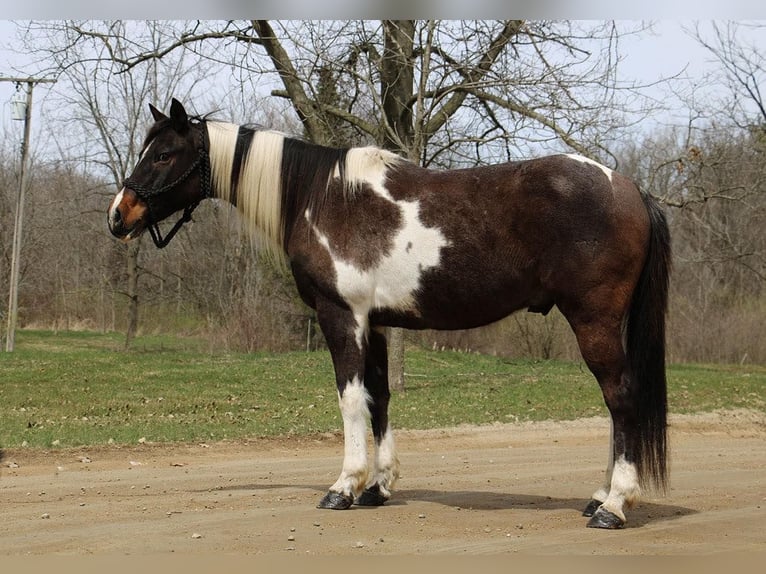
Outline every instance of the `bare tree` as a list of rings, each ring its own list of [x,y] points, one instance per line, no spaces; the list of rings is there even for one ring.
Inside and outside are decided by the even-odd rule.
[[[719,65],[712,79],[715,83],[725,87],[724,95],[717,108],[721,110],[718,119],[735,126],[749,130],[754,129],[766,130],[766,95],[761,91],[766,81],[766,55],[751,39],[766,33],[766,23],[728,22],[723,23],[712,22],[709,34],[698,23],[691,32],[696,41],[705,48]]]
[[[610,23],[575,24],[570,22],[524,21],[322,21],[276,22],[257,20],[218,22],[165,22],[163,37],[154,45],[131,36],[131,52],[119,52],[120,34],[80,26],[77,34],[101,43],[118,68],[126,72],[180,50],[192,51],[229,68],[242,79],[243,91],[269,84],[273,96],[288,99],[309,140],[336,145],[342,128],[344,143],[371,142],[384,146],[425,165],[449,167],[507,160],[543,150],[573,150],[614,165],[610,139],[619,137],[618,126],[626,124],[626,109],[615,71],[619,61],[617,27]],[[394,387],[400,386],[404,362],[396,361],[391,372]],[[395,356],[402,345],[395,332],[391,347]],[[342,97],[327,98],[328,92]]]
[[[285,86],[272,94],[289,98],[312,140],[323,142],[328,139],[327,127],[340,118],[370,139],[419,163],[451,166],[512,159],[519,137],[537,139],[555,137],[576,151],[592,156],[607,150],[600,137],[583,137],[597,134],[604,121],[613,121],[604,110],[604,99],[597,104],[587,102],[582,88],[594,89],[606,98],[607,110],[616,111],[613,71],[609,66],[572,71],[572,62],[551,63],[550,51],[577,54],[575,65],[588,60],[571,28],[561,31],[546,23],[505,22],[453,23],[402,21],[384,21],[371,29],[366,22],[350,28],[347,22],[330,32],[310,34],[313,44],[301,58],[302,34],[288,23],[279,24],[279,34],[267,21],[255,21],[252,26]],[[321,62],[321,71],[335,73],[354,97],[341,100],[343,107],[316,97],[311,68],[298,69],[294,62]],[[389,378],[392,389],[404,389],[403,334],[395,329],[389,331]],[[614,30],[607,27],[605,37],[612,41]],[[527,68],[533,62],[539,65],[537,73]],[[582,37],[595,40],[596,34],[592,31]]]
[[[184,98],[195,81],[204,75],[206,67],[185,62],[185,54],[179,52],[160,60],[152,60],[146,63],[141,73],[123,74],[115,60],[133,53],[134,46],[131,39],[139,27],[141,40],[149,45],[159,46],[163,39],[162,25],[155,22],[140,23],[119,21],[98,23],[58,22],[29,22],[24,37],[28,52],[39,56],[40,72],[57,76],[59,84],[56,92],[57,109],[66,111],[64,116],[57,114],[49,119],[52,125],[61,127],[53,132],[61,156],[71,162],[86,162],[109,180],[112,184],[92,191],[103,198],[102,203],[115,192],[136,162],[145,125],[146,103],[166,101],[174,94]],[[134,242],[120,249],[127,275],[125,287],[112,286],[127,298],[126,348],[137,331],[139,310],[140,242]],[[122,275],[113,271],[110,281],[116,281]],[[109,44],[100,40],[99,34],[109,37]],[[93,28],[103,29],[98,34],[92,33]]]
[[[687,31],[709,54],[712,64],[706,77],[687,87],[678,78],[673,86],[682,95],[681,103],[688,115],[688,124],[654,132],[615,149],[620,157],[623,171],[671,208],[669,215],[674,246],[674,277],[670,310],[670,354],[672,360],[699,361],[764,361],[766,342],[763,329],[766,286],[766,237],[763,222],[766,217],[766,118],[762,88],[766,77],[766,59],[751,40],[766,28],[762,23],[714,22],[692,26]]]

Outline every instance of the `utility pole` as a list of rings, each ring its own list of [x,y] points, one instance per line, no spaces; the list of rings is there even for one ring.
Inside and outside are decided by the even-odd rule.
[[[33,88],[36,83],[54,83],[55,79],[0,77],[0,81],[17,83],[17,87],[26,85],[26,103],[24,111],[24,133],[21,151],[21,164],[14,226],[9,293],[8,316],[5,351],[10,352],[14,351],[15,335],[18,311],[18,293],[22,236],[24,201],[28,175],[27,157],[28,153],[31,123],[32,97]]]

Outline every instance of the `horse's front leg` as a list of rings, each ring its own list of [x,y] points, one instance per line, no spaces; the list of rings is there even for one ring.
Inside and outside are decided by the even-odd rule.
[[[335,371],[338,396],[344,431],[344,455],[343,466],[339,477],[319,503],[318,508],[341,510],[349,508],[364,489],[368,479],[367,444],[367,429],[370,416],[369,404],[370,398],[364,384],[364,373],[367,350],[368,324],[366,315],[355,313],[349,309],[328,301],[317,301],[317,315],[331,354]]]

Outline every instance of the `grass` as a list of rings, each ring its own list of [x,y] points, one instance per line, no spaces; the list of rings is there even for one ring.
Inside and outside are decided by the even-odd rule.
[[[331,363],[328,352],[271,354],[209,354],[199,341],[162,336],[138,337],[130,351],[123,351],[121,335],[78,332],[22,331],[18,332],[15,353],[0,353],[0,448],[36,447],[43,448],[109,444],[135,444],[143,438],[148,442],[193,442],[335,432],[341,428]],[[568,419],[607,414],[596,382],[581,362],[512,360],[472,354],[407,349],[407,391],[392,398],[391,417],[395,428],[434,428],[457,425],[551,419]],[[695,412],[726,408],[765,409],[766,366],[680,365],[669,367],[669,403],[672,412]]]

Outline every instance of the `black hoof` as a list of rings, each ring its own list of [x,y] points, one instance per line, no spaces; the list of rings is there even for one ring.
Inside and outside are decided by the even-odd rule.
[[[348,509],[353,503],[353,497],[349,495],[345,495],[337,492],[329,491],[321,500],[317,507],[322,509],[343,510]]]
[[[621,518],[602,507],[595,512],[590,520],[587,524],[587,527],[591,528],[614,529],[620,529],[624,527],[625,523]]]
[[[389,499],[383,495],[378,484],[374,484],[363,491],[361,495],[356,499],[355,504],[362,506],[382,506]]]
[[[603,502],[593,499],[587,504],[587,505],[583,511],[582,516],[587,517],[592,517],[598,508]]]

